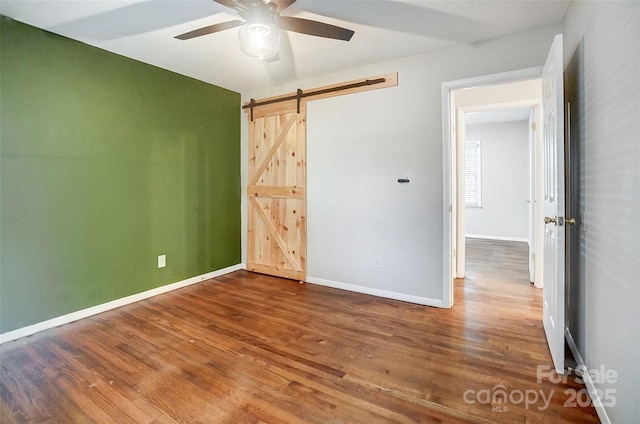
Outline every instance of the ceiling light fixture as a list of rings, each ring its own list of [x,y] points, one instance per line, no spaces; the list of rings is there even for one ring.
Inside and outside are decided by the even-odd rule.
[[[273,57],[278,53],[280,41],[280,36],[278,28],[273,23],[250,22],[240,28],[239,33],[240,47],[242,52],[253,58],[262,59],[269,59]]]
[[[175,36],[175,39],[186,40],[231,29],[240,27],[239,36],[241,51],[251,57],[261,59],[266,59],[270,62],[277,61],[280,41],[280,31],[287,31],[335,40],[349,41],[354,34],[355,31],[318,21],[290,16],[281,16],[281,12],[293,4],[297,0],[214,0],[214,1],[235,11],[242,20],[233,20],[210,25]]]

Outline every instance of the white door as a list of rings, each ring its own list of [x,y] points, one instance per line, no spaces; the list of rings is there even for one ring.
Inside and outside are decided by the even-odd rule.
[[[558,373],[564,374],[565,292],[564,275],[565,269],[565,238],[564,215],[565,211],[564,196],[565,181],[564,176],[564,118],[562,35],[555,35],[542,75],[544,143],[544,204],[545,226],[543,245],[544,277],[543,282],[543,324],[554,366]]]

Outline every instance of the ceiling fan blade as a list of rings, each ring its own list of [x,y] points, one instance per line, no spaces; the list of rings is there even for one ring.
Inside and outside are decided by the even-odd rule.
[[[270,3],[274,3],[277,7],[277,12],[280,13],[287,8],[297,1],[295,0],[270,0]]]
[[[214,1],[225,6],[235,10],[241,13],[245,11],[246,11],[247,7],[241,2],[243,1],[233,0],[212,0]]]
[[[234,20],[232,21],[224,22],[208,26],[195,30],[173,37],[181,40],[185,40],[218,32],[228,29],[244,25],[244,22],[239,20]]]
[[[354,34],[354,31],[333,25],[311,20],[301,18],[280,16],[278,19],[277,26],[282,29],[295,32],[321,37],[347,41],[349,41]]]

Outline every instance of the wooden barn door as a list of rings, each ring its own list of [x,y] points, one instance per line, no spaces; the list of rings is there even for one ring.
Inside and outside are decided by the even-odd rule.
[[[309,101],[399,85],[397,72],[363,80],[358,80],[320,87],[305,91],[299,89],[294,93],[246,103],[242,106],[249,118],[248,182],[247,187],[248,205],[247,230],[247,270],[302,281],[306,280],[307,246],[306,195],[306,103]]]
[[[262,108],[255,108],[252,113],[254,119],[249,121],[248,210],[247,270],[304,281],[306,277],[306,113],[305,102],[301,102],[298,114],[296,102],[284,102]]]

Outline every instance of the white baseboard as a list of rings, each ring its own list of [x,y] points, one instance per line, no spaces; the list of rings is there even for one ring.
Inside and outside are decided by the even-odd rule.
[[[81,319],[142,300],[161,294],[181,288],[245,268],[245,264],[238,264],[197,276],[132,295],[61,316],[52,319],[4,333],[0,334],[0,344],[23,337]]]
[[[412,295],[372,288],[364,286],[338,282],[314,277],[307,277],[305,281],[309,283],[355,292],[386,298],[408,302],[423,305],[444,308],[443,300],[439,299],[434,299]]]
[[[509,241],[524,242],[529,242],[528,238],[511,237],[503,236],[480,235],[472,234],[466,234],[465,237],[468,238],[484,239],[493,240]]]
[[[584,382],[599,419],[602,424],[611,424],[611,420],[609,418],[605,408],[598,398],[597,391],[595,384],[592,379],[590,373],[586,372],[581,377]],[[587,369],[589,369],[585,363],[573,338],[568,327],[565,330],[565,338],[577,364]]]

